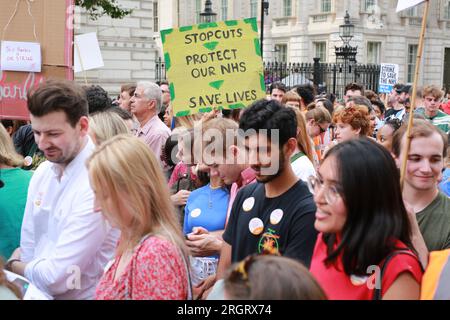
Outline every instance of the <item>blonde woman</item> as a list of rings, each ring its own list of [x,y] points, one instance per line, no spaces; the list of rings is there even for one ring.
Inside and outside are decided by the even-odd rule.
[[[96,299],[103,300],[134,300],[165,299],[176,300],[187,299],[191,297],[185,246],[181,230],[169,197],[168,187],[158,161],[145,143],[135,137],[126,135],[119,135],[103,143],[87,162],[91,184],[96,198],[96,205],[112,226],[121,230],[121,236],[115,258],[101,279],[96,290]]]
[[[132,132],[123,119],[115,112],[106,111],[104,112],[99,112],[89,117],[89,134],[95,144],[99,145],[105,141],[119,134],[124,134]]]
[[[24,164],[23,157],[16,153],[13,143],[6,129],[0,123],[0,259],[8,259],[16,248],[20,247],[20,238],[21,228],[27,197],[27,192],[30,180],[32,176],[32,172],[21,169]]]

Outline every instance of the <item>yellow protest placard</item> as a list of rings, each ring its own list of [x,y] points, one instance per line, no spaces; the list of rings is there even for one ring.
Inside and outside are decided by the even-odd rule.
[[[163,45],[167,76],[170,83],[171,101],[175,116],[183,116],[203,112],[208,112],[214,109],[231,109],[244,108],[258,99],[265,97],[265,84],[256,17],[251,19],[215,22],[161,31],[161,38]]]

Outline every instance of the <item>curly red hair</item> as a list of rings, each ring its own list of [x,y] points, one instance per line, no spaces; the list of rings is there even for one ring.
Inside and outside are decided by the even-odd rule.
[[[358,105],[353,105],[341,109],[334,113],[333,118],[333,122],[336,123],[340,122],[348,124],[355,130],[360,129],[360,135],[365,136],[369,132],[370,128],[370,119],[368,111],[366,106]]]

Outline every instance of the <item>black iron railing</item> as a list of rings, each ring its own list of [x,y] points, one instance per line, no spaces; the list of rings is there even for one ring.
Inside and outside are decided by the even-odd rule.
[[[290,88],[298,85],[307,84],[312,84],[318,89],[319,93],[324,92],[334,93],[339,99],[343,98],[345,86],[349,83],[354,82],[364,85],[364,88],[377,92],[379,79],[380,65],[372,64],[365,65],[361,64],[325,63],[321,63],[318,58],[314,58],[314,63],[296,63],[274,62],[264,62],[264,71],[265,81],[267,89],[272,82],[281,82]],[[164,62],[159,57],[156,62],[156,81],[166,80],[166,72]]]

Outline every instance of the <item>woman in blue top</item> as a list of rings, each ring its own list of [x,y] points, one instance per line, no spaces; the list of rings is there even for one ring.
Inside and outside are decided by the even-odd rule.
[[[210,184],[195,190],[190,194],[186,204],[185,211],[184,225],[183,230],[184,234],[191,238],[202,233],[202,231],[222,233],[225,227],[229,196],[229,192],[224,186],[219,176],[215,175],[210,177]],[[195,287],[209,276],[216,273],[219,252],[210,252],[211,256],[206,256],[205,252],[201,253],[191,252],[191,272],[192,282]]]
[[[5,260],[9,258],[15,249],[20,246],[20,237],[21,227],[27,196],[28,186],[33,172],[22,170],[21,168],[24,164],[23,157],[16,153],[12,140],[4,127],[0,123],[0,217],[0,256]]]

